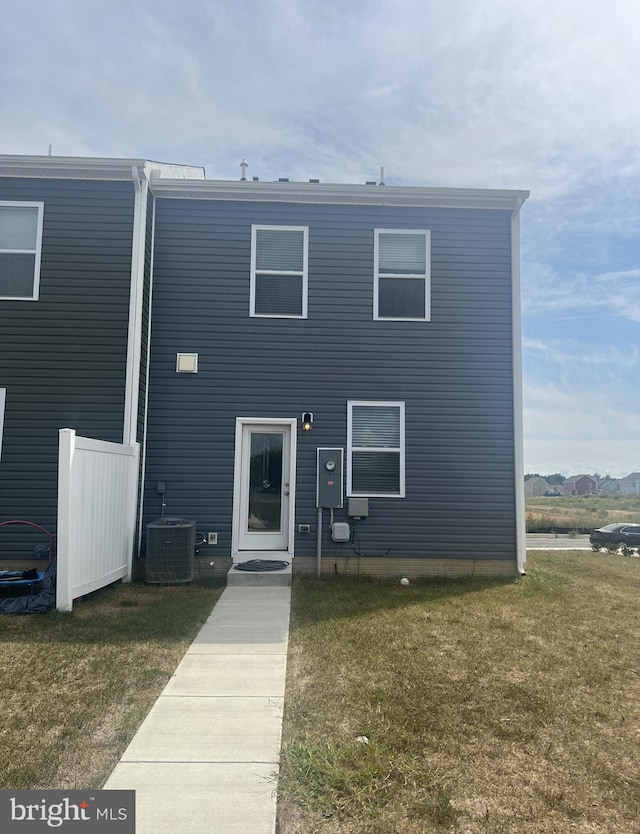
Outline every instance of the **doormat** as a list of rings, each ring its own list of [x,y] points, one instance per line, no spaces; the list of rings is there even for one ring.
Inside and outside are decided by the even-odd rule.
[[[237,570],[260,572],[264,572],[281,570],[285,568],[290,564],[286,561],[253,559],[242,563],[238,563],[233,567]]]

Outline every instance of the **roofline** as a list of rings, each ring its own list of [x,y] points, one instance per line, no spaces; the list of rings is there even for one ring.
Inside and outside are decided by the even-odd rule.
[[[0,177],[50,178],[59,179],[131,180],[133,168],[137,168],[139,172],[144,172],[150,178],[151,176],[204,179],[205,175],[204,168],[200,166],[183,165],[157,162],[143,159],[121,158],[107,158],[31,155],[0,155]]]
[[[152,193],[158,198],[216,200],[225,201],[245,201],[371,205],[398,206],[472,208],[518,210],[529,196],[530,191],[405,186],[303,183],[295,182],[268,182],[212,180],[168,180],[153,175],[150,182]]]
[[[143,159],[29,155],[0,155],[0,177],[106,180],[131,180],[133,168],[149,177],[153,194],[160,198],[246,201],[397,206],[499,209],[517,211],[528,197],[530,191],[458,188],[289,182],[262,182],[231,180],[206,180],[204,167],[162,163]]]

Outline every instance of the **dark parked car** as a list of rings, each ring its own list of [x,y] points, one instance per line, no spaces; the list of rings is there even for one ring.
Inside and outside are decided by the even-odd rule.
[[[640,547],[640,524],[626,523],[613,523],[593,530],[590,535],[590,543],[595,548],[613,544],[626,545],[629,547]]]

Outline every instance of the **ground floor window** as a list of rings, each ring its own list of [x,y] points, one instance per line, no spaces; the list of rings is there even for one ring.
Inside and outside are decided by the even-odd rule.
[[[347,420],[347,496],[380,497],[405,497],[405,402],[371,401],[348,401]]]

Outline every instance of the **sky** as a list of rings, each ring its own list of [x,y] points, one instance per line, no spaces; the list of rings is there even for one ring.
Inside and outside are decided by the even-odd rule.
[[[46,154],[51,143],[54,155],[132,157],[205,166],[208,179],[238,179],[240,159],[249,160],[248,176],[355,183],[378,179],[383,164],[387,185],[530,189],[532,195],[521,211],[521,254],[525,462],[526,472],[624,476],[640,467],[640,1],[631,0],[3,0],[0,45],[0,153]]]

